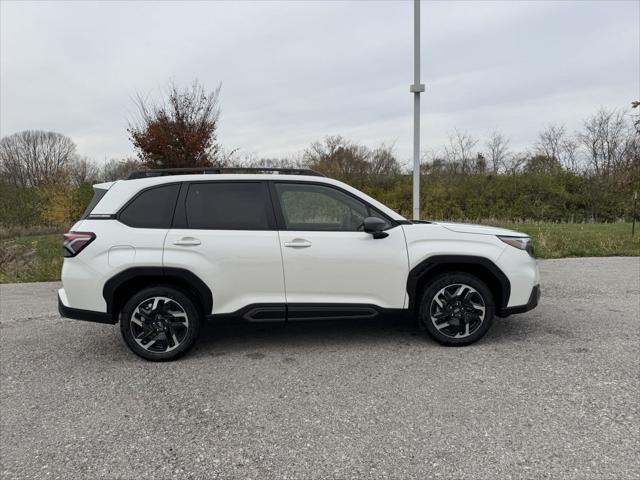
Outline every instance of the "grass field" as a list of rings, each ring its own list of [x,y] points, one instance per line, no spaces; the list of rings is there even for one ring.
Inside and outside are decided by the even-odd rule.
[[[31,282],[59,280],[62,263],[62,234],[46,234],[44,235],[32,235],[9,238],[0,238],[0,283]]]
[[[640,228],[637,228],[635,238],[631,238],[631,223],[603,224],[526,224],[500,224],[499,226],[527,233],[533,238],[536,255],[540,258],[551,258],[597,256],[640,256]],[[62,260],[62,234],[44,234],[22,236],[7,238],[0,238],[0,283],[51,281],[59,279]]]
[[[585,257],[612,256],[640,256],[640,226],[636,225],[635,237],[631,238],[631,223],[599,224],[554,224],[550,223],[528,224],[502,224],[498,226],[529,234],[533,240],[536,256],[542,258]]]

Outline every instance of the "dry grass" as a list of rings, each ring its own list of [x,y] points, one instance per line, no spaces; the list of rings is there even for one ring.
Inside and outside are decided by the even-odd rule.
[[[14,238],[17,237],[39,235],[58,233],[62,234],[62,231],[59,226],[44,226],[22,227],[0,227],[0,239]]]
[[[0,283],[27,282],[59,280],[62,263],[62,234],[49,234],[47,235],[32,235],[0,239]]]

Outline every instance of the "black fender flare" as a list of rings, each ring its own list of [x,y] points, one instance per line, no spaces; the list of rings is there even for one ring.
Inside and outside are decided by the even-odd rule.
[[[409,296],[409,310],[414,312],[416,305],[416,299],[417,289],[421,279],[442,265],[451,265],[454,269],[456,266],[463,267],[467,267],[471,266],[485,269],[491,274],[498,286],[500,291],[500,304],[496,304],[496,313],[502,312],[506,308],[510,295],[511,288],[509,280],[502,270],[492,261],[486,257],[467,255],[436,255],[427,258],[410,270],[407,280],[407,292]]]
[[[107,314],[116,315],[119,313],[114,311],[115,293],[118,288],[126,282],[138,278],[150,277],[162,279],[169,281],[173,279],[188,286],[196,292],[201,302],[205,315],[211,314],[213,303],[213,297],[210,288],[196,275],[187,269],[168,267],[132,267],[122,271],[110,278],[105,284],[103,288],[103,294],[107,307]]]

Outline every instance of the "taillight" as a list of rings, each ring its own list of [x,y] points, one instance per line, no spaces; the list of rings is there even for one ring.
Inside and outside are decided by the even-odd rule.
[[[74,257],[93,241],[97,236],[91,232],[69,232],[64,234],[63,253],[63,257]]]

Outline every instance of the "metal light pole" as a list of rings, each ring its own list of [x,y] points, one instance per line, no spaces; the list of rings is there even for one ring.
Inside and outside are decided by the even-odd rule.
[[[637,212],[636,208],[637,210],[638,191],[636,190],[633,197],[634,198],[632,216],[633,214],[632,223],[632,237],[634,236],[635,232],[635,227]]]
[[[413,219],[420,220],[420,93],[425,91],[425,85],[420,83],[420,0],[414,0],[414,83],[410,86],[410,90],[414,95],[414,121],[413,144]]]

